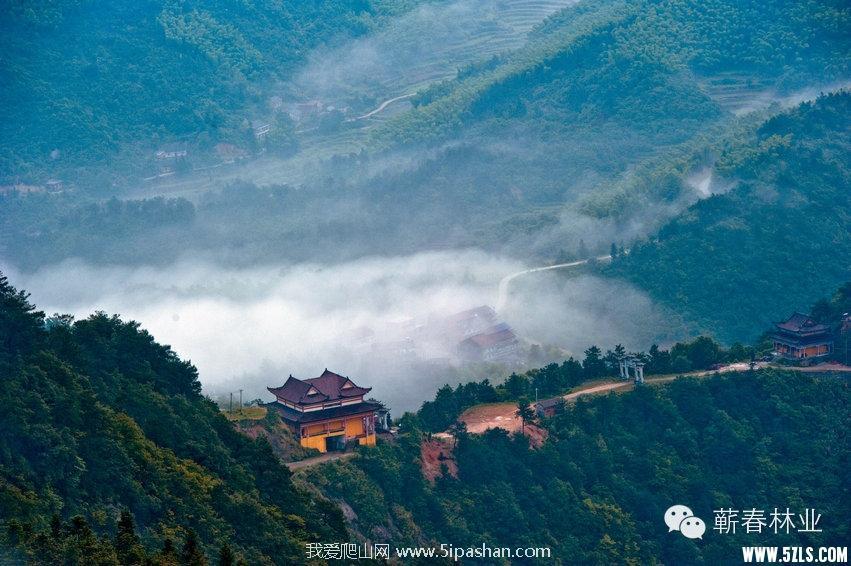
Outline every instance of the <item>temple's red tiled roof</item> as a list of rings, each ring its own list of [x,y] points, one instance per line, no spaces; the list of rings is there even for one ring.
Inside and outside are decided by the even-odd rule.
[[[301,380],[290,375],[286,382],[280,387],[266,389],[279,399],[292,403],[305,405],[348,398],[361,397],[372,389],[358,386],[348,378],[330,371],[326,369],[319,377]]]
[[[466,346],[472,344],[483,349],[501,343],[516,341],[516,336],[509,326],[505,322],[488,329],[481,333],[473,336],[463,341],[462,344]]]
[[[794,312],[786,321],[775,324],[778,329],[786,332],[804,336],[826,333],[830,330],[828,326],[817,322],[807,315],[799,312]]]
[[[565,399],[562,397],[555,397],[553,398],[545,399],[537,402],[536,405],[543,409],[552,408],[557,406],[563,403],[565,403]]]

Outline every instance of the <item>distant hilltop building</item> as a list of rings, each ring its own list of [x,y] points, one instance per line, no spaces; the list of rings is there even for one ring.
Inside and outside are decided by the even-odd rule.
[[[800,360],[828,356],[833,350],[833,340],[830,326],[818,323],[810,317],[804,314],[796,312],[785,321],[775,324],[776,329],[772,336],[775,352],[780,356],[787,359]]]
[[[382,406],[370,401],[365,401],[364,396],[372,389],[358,386],[350,378],[339,375],[326,369],[319,377],[301,380],[290,376],[282,386],[266,389],[276,397],[276,401],[266,406],[277,409],[285,423],[292,429],[302,446],[316,449],[323,453],[329,450],[342,450],[349,441],[356,441],[362,445],[374,445],[376,441],[376,426]]]
[[[521,345],[512,329],[505,323],[500,323],[464,340],[457,346],[461,356],[471,361],[514,363],[519,362],[521,355]]]
[[[551,417],[555,416],[558,412],[564,408],[565,404],[565,399],[562,397],[555,397],[536,402],[533,407],[536,413],[540,418]]]
[[[259,140],[267,136],[271,131],[271,125],[268,121],[262,120],[252,120],[251,123],[252,130],[255,138]]]
[[[57,193],[62,191],[64,187],[64,182],[60,179],[51,179],[45,182],[45,186],[48,191],[52,193]]]
[[[309,101],[291,104],[288,113],[294,121],[298,122],[311,117],[317,116],[322,113],[325,105],[321,102],[317,100],[313,100]]]
[[[179,143],[170,143],[162,146],[155,152],[155,158],[159,161],[175,160],[187,157],[188,151],[185,144]]]
[[[463,311],[446,318],[442,323],[444,332],[455,337],[460,340],[464,339],[487,330],[498,323],[498,319],[495,310],[488,306],[481,306]]]
[[[186,144],[179,142],[164,144],[154,153],[155,161],[157,168],[157,177],[173,175],[179,166],[186,163],[188,152]]]

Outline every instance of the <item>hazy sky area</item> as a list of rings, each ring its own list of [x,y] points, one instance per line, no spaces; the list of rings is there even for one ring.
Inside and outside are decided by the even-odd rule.
[[[423,372],[388,360],[358,339],[366,328],[375,333],[375,343],[392,343],[407,337],[412,327],[480,305],[495,305],[499,279],[524,267],[519,262],[469,250],[384,258],[371,258],[330,267],[313,264],[226,270],[208,263],[185,260],[164,269],[145,267],[97,267],[70,260],[26,275],[4,266],[13,283],[31,292],[33,301],[49,314],[59,312],[84,317],[98,309],[140,322],[159,342],[168,344],[198,367],[206,392],[213,394],[244,388],[247,399],[263,395],[264,400],[271,400],[264,387],[280,385],[290,373],[299,377],[315,377],[327,368],[349,375],[374,387],[374,395],[390,404],[395,412],[414,409],[448,379],[447,372]],[[515,327],[519,335],[548,344],[554,344],[578,354],[592,342],[607,347],[619,341],[636,348],[645,348],[666,325],[646,296],[622,284],[588,276],[569,278],[555,274],[537,274],[514,281],[509,301],[500,316]],[[422,361],[450,358],[454,352],[427,350],[416,353]]]

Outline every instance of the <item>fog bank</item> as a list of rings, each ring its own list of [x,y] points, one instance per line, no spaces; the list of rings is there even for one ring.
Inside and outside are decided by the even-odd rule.
[[[524,268],[519,262],[471,250],[384,258],[371,258],[329,267],[317,264],[279,265],[230,270],[198,260],[185,260],[164,268],[142,267],[100,267],[70,260],[26,275],[4,267],[14,285],[32,292],[32,301],[48,313],[69,313],[80,319],[98,310],[139,321],[159,342],[171,345],[181,357],[191,360],[198,368],[205,391],[212,395],[244,389],[246,398],[272,399],[264,387],[281,385],[289,373],[302,378],[318,376],[326,367],[373,387],[373,395],[389,404],[396,415],[416,408],[446,381],[455,383],[465,378],[465,370],[453,370],[452,352],[420,347],[414,359],[400,356],[399,346],[413,328],[479,305],[495,305],[499,278]],[[625,284],[586,275],[573,277],[553,273],[517,279],[501,318],[514,327],[520,339],[559,346],[578,354],[592,342],[605,347],[621,342],[638,349],[667,331],[665,320],[646,296]],[[501,370],[490,378],[498,381],[506,373]]]

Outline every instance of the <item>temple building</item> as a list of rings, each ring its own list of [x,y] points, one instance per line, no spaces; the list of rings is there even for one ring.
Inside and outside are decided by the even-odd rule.
[[[517,363],[521,357],[521,345],[512,329],[505,323],[500,323],[487,329],[464,340],[458,346],[458,353],[465,359],[469,361],[499,362],[508,363]]]
[[[277,409],[285,423],[292,429],[302,446],[316,449],[323,453],[329,450],[343,450],[348,442],[355,441],[362,445],[374,445],[376,440],[375,428],[380,404],[364,400],[364,396],[372,389],[358,386],[350,379],[332,372],[326,369],[321,376],[303,380],[290,376],[282,386],[275,388],[267,388],[277,399],[267,407]]]
[[[826,325],[818,323],[810,317],[804,314],[795,312],[786,322],[775,323],[776,329],[772,336],[775,352],[783,358],[798,360],[828,356],[833,350],[833,339],[830,327]]]

